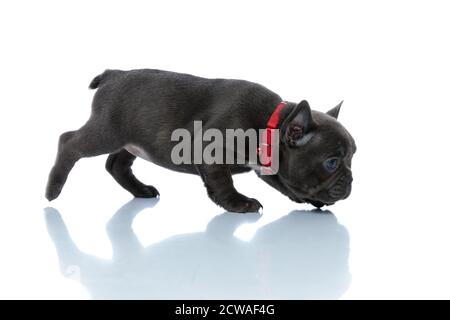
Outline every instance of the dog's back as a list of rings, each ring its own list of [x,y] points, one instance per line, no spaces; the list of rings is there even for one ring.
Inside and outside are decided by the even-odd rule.
[[[212,121],[219,119],[229,128],[238,127],[251,127],[250,123],[241,123],[241,119],[253,119],[264,105],[271,106],[280,100],[279,96],[261,85],[249,81],[232,79],[209,79],[188,74],[152,69],[141,69],[132,71],[107,70],[93,79],[89,87],[93,89],[98,88],[93,101],[93,112],[100,111],[111,113],[115,116],[107,118],[125,123],[132,123],[136,131],[136,124],[144,123],[148,126],[152,126],[152,123],[162,123],[159,129],[172,131],[177,128],[190,126],[193,119],[204,121],[204,125],[208,127],[207,121]],[[220,128],[221,124],[214,124]]]

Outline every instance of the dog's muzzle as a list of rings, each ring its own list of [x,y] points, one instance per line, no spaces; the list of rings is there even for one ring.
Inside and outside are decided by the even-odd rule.
[[[341,200],[346,198],[350,195],[351,191],[351,184],[353,180],[351,173],[346,175],[342,175],[330,189],[329,187],[328,193],[329,197],[334,200]]]

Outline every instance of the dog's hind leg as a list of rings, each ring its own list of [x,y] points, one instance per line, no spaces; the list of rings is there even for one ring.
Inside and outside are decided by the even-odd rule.
[[[64,133],[60,136],[57,155],[55,163],[49,175],[46,190],[46,198],[50,201],[58,197],[66,181],[68,175],[76,162],[83,157],[90,157],[114,152],[122,147],[121,142],[105,130],[94,123],[89,122],[77,131],[72,131]]]
[[[136,197],[145,198],[151,198],[155,197],[159,195],[157,189],[150,185],[146,185],[139,181],[134,175],[132,171],[131,167],[136,157],[124,149],[110,155],[107,160],[105,165],[106,169],[121,186],[132,194]]]

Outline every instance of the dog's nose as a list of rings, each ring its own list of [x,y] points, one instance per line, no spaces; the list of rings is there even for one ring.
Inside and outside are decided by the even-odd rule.
[[[351,172],[350,174],[347,174],[345,175],[341,178],[345,183],[350,184],[352,183],[353,179]]]

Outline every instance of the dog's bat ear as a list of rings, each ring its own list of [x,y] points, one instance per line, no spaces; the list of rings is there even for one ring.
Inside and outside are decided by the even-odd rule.
[[[295,146],[299,145],[303,137],[312,129],[314,125],[313,121],[310,107],[307,101],[303,100],[297,105],[294,108],[283,123],[281,127],[281,136],[283,141],[291,146]]]
[[[340,111],[340,109],[343,103],[343,101],[341,101],[338,105],[327,112],[327,114],[331,116],[336,119],[337,119]]]

